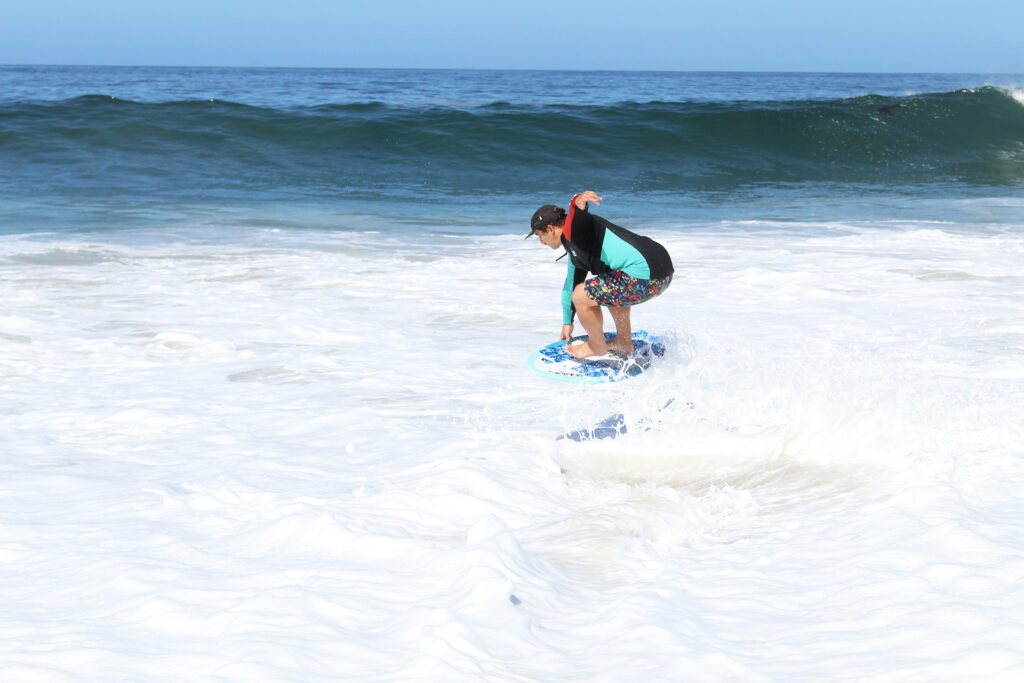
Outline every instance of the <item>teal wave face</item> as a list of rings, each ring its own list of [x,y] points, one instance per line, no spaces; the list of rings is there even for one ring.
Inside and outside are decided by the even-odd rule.
[[[55,103],[12,103],[0,105],[0,181],[14,192],[46,187],[59,194],[216,197],[275,194],[284,197],[356,193],[461,194],[485,192],[540,193],[585,185],[642,192],[726,191],[767,184],[850,183],[882,186],[945,184],[1020,186],[1024,177],[1024,106],[1007,90],[989,88],[900,97],[868,96],[822,101],[690,102],[623,103],[604,106],[494,104],[472,107],[387,105],[375,102],[281,109],[212,101],[141,103],[91,95]]]

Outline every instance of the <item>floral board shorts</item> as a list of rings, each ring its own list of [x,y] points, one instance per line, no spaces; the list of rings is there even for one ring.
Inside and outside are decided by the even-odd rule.
[[[586,293],[590,299],[603,306],[617,307],[632,306],[645,302],[661,294],[669,285],[672,279],[672,274],[663,278],[646,280],[632,277],[621,270],[616,270],[609,273],[591,278],[585,281],[584,286]]]

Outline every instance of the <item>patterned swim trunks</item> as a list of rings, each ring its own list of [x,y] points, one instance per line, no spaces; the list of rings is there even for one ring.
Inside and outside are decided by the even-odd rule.
[[[619,307],[636,305],[647,301],[661,294],[668,286],[672,279],[672,274],[663,278],[646,280],[632,277],[621,270],[616,270],[609,273],[591,278],[585,281],[584,286],[586,293],[590,299],[603,306]]]

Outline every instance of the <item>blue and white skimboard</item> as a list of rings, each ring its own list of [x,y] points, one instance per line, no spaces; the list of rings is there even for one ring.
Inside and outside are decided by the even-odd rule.
[[[554,379],[580,383],[603,383],[619,381],[640,375],[650,367],[655,358],[663,356],[665,352],[665,345],[655,336],[640,329],[632,334],[634,351],[628,355],[612,351],[603,356],[576,359],[567,352],[567,345],[590,339],[586,335],[573,337],[570,342],[561,341],[550,344],[531,354],[527,361],[527,367],[538,374]],[[611,333],[605,333],[605,338],[610,341],[616,336]]]

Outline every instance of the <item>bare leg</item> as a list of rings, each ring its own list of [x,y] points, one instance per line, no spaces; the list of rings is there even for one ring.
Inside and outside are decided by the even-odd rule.
[[[631,308],[627,306],[620,307],[610,307],[609,311],[615,325],[616,331],[616,335],[609,345],[610,349],[628,354],[633,352],[633,347],[630,314]]]
[[[598,356],[606,354],[609,346],[605,341],[603,330],[603,318],[601,307],[587,296],[582,283],[574,289],[572,300],[575,306],[578,318],[589,336],[589,341],[569,346],[567,351],[576,358],[584,358],[590,356]]]

